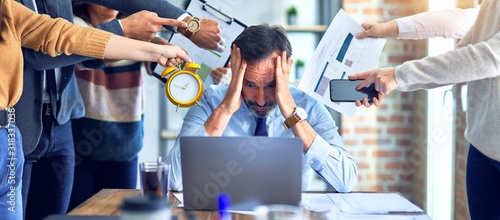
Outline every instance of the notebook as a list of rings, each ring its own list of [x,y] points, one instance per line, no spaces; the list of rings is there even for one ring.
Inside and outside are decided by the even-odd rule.
[[[301,190],[303,143],[300,138],[284,137],[192,137],[180,137],[181,160],[183,184],[184,208],[190,210],[218,210],[218,196],[223,192],[230,196],[230,210],[248,211],[259,205],[268,204],[282,204],[299,205],[301,198]]]

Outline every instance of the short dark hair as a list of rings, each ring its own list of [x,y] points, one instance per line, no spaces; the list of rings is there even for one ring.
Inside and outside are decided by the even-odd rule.
[[[292,55],[292,50],[291,45],[288,39],[285,31],[283,27],[279,25],[270,26],[270,25],[266,23],[264,24],[251,26],[247,28],[234,40],[233,44],[237,45],[241,50],[242,58],[249,63],[254,63],[266,58],[270,56],[273,52],[277,51],[279,52],[286,51],[287,58]]]

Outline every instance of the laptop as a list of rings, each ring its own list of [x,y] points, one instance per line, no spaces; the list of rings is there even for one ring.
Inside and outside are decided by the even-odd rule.
[[[180,138],[181,161],[183,185],[184,208],[188,210],[218,210],[218,196],[222,193],[228,194],[230,198],[230,210],[248,211],[259,205],[272,204],[280,204],[299,205],[301,198],[303,141],[299,138],[287,137],[206,137],[186,136]]]

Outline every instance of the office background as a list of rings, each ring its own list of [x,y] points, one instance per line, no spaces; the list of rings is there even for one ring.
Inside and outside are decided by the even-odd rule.
[[[465,174],[466,160],[469,144],[463,136],[465,125],[465,110],[462,106],[464,85],[457,85],[434,91],[421,91],[406,93],[396,91],[385,97],[380,108],[358,109],[355,117],[351,118],[332,113],[341,128],[341,133],[348,149],[358,163],[359,171],[359,182],[355,190],[360,191],[397,191],[422,208],[434,219],[469,219],[465,186]],[[340,6],[359,23],[366,21],[384,21],[429,10],[458,7],[462,8],[475,7],[477,0],[338,0],[317,0],[311,1],[289,0],[256,0],[252,1],[234,0],[209,0],[208,2],[233,15],[248,25],[266,23],[287,25],[286,11],[291,5],[298,8],[297,29],[287,26],[295,55],[294,59],[304,60],[306,64],[322,34],[321,30],[314,29],[319,25],[329,23]],[[181,117],[186,110],[176,111],[166,100],[163,90],[164,86],[154,78],[145,76],[144,80],[146,91],[145,136],[143,149],[139,154],[139,161],[155,160],[158,155],[165,155],[174,143],[171,139],[183,123]],[[380,67],[397,65],[407,60],[420,58],[430,54],[436,54],[453,48],[454,40],[449,40],[444,43],[439,38],[436,42],[425,40],[388,40],[378,63]],[[184,0],[170,0],[183,8]],[[326,189],[326,185],[316,184],[317,189]]]

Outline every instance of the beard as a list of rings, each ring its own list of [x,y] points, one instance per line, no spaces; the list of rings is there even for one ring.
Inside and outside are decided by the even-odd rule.
[[[275,110],[276,106],[277,106],[275,102],[271,101],[266,102],[263,106],[259,105],[257,102],[248,100],[245,100],[245,102],[248,108],[253,115],[257,117],[263,118],[268,116]],[[266,108],[263,110],[258,110],[258,108]]]

